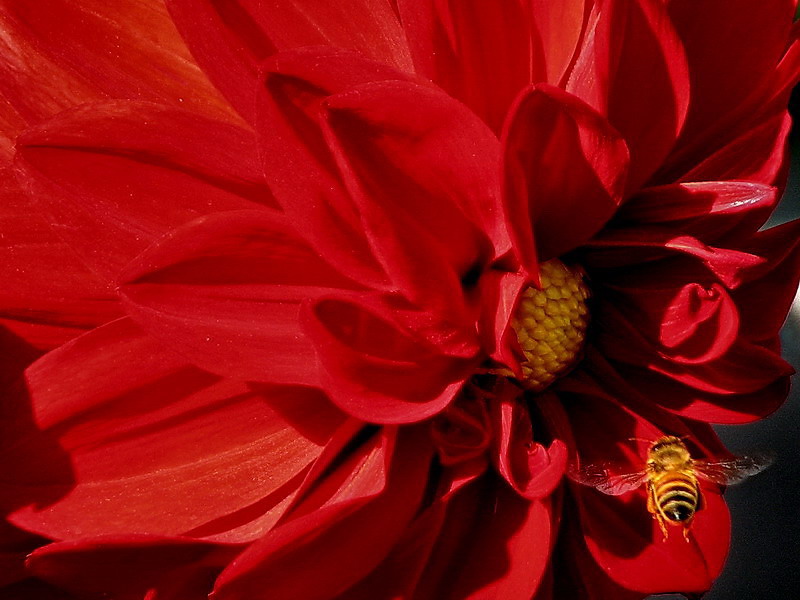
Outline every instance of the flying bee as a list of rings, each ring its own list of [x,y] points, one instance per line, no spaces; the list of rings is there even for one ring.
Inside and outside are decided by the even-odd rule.
[[[702,495],[697,479],[703,479],[722,485],[734,484],[760,472],[771,464],[771,458],[765,455],[742,456],[723,460],[694,459],[681,439],[674,436],[664,436],[649,444],[646,462],[643,469],[633,473],[611,474],[606,465],[586,465],[570,473],[569,477],[579,483],[592,487],[608,495],[620,495],[646,484],[648,498],[647,508],[657,521],[665,539],[668,537],[668,526],[682,526],[684,536],[688,541],[688,532],[695,514],[702,505]]]

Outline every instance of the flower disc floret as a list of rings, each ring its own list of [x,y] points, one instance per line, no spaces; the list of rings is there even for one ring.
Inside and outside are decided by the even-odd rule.
[[[562,375],[569,371],[579,360],[589,321],[587,302],[590,294],[581,270],[575,267],[569,267],[560,261],[554,259],[540,265],[540,288],[532,286],[523,291],[512,322],[524,359],[521,363],[524,387],[533,391],[541,391]]]

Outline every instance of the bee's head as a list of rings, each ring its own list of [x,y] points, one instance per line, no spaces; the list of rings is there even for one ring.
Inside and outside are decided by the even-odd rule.
[[[690,454],[686,446],[679,438],[672,436],[666,436],[661,438],[652,444],[649,451],[649,462],[659,467],[663,470],[677,469],[683,467],[690,459]]]

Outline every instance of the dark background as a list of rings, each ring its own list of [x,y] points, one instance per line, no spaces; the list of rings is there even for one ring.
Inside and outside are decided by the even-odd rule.
[[[762,421],[742,426],[720,426],[716,428],[721,438],[733,452],[742,453],[762,448],[776,452],[776,462],[765,472],[727,491],[725,496],[732,514],[733,534],[731,549],[724,571],[704,600],[789,600],[800,597],[800,377],[795,374],[789,399],[777,412]],[[796,88],[792,103],[795,126],[792,135],[792,166],[786,193],[769,224],[773,225],[800,217],[800,93]],[[800,372],[800,295],[782,331],[783,356]],[[663,595],[650,597],[659,600],[671,600],[682,596]]]

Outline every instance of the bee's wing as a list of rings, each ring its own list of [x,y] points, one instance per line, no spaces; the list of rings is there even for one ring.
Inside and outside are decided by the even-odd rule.
[[[747,455],[725,460],[693,460],[693,466],[698,477],[722,485],[728,485],[737,483],[766,469],[773,461],[773,456],[766,453]]]
[[[620,495],[637,488],[647,481],[648,475],[644,470],[633,473],[619,474],[612,474],[607,465],[597,464],[589,464],[576,468],[570,469],[567,474],[569,478],[578,483],[594,488],[607,495]]]

